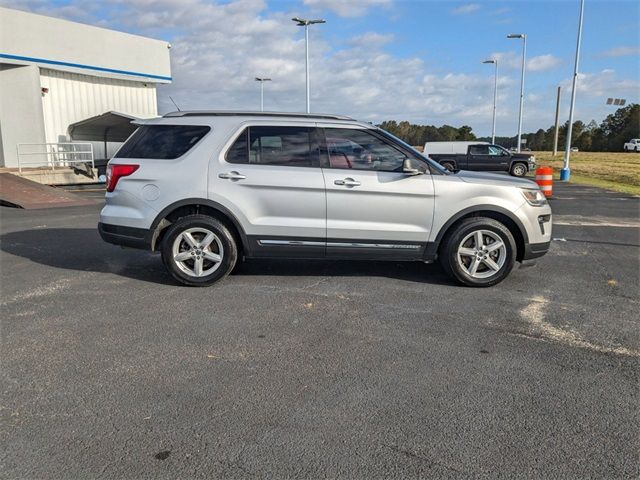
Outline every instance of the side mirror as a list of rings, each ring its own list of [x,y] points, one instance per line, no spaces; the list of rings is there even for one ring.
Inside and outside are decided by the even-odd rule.
[[[409,159],[405,159],[403,163],[403,172],[405,175],[412,176],[419,175],[423,174],[423,172],[419,170],[412,167],[411,162]]]

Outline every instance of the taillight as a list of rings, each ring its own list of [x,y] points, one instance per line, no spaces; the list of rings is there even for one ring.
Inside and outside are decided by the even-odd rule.
[[[107,179],[106,183],[107,187],[107,192],[113,192],[119,179],[130,175],[136,171],[139,167],[139,165],[131,164],[108,164],[106,174]]]

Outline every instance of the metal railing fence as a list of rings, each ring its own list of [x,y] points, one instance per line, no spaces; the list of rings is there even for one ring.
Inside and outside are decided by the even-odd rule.
[[[93,169],[94,165],[94,152],[92,143],[69,143],[21,143],[17,144],[18,169],[21,174],[23,167],[34,166],[47,167],[53,170],[57,167],[72,166],[79,163],[85,164],[89,163]]]

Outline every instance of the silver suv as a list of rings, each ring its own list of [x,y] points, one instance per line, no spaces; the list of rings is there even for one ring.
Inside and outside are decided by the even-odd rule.
[[[445,271],[460,283],[470,286],[491,286],[503,280],[516,264],[544,255],[550,246],[551,210],[536,183],[503,175],[461,171],[453,174],[382,129],[341,116],[287,113],[182,111],[141,122],[135,133],[126,141],[108,165],[106,202],[98,227],[102,238],[109,243],[161,252],[164,265],[175,279],[188,286],[209,286],[230,273],[239,258],[272,257],[344,259],[439,261]]]

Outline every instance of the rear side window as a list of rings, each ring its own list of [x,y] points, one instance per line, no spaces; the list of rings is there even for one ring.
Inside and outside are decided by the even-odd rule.
[[[474,155],[486,155],[490,154],[488,146],[482,145],[475,145],[469,147],[469,154]]]
[[[189,150],[210,131],[210,127],[206,126],[172,125],[143,125],[129,138],[116,154],[116,158],[138,158],[161,159],[174,159],[183,155]]]
[[[244,130],[227,152],[226,157],[227,162],[237,164],[256,164],[280,166],[311,167],[318,161],[318,150],[312,147],[312,129],[308,127],[286,126],[252,126]]]

